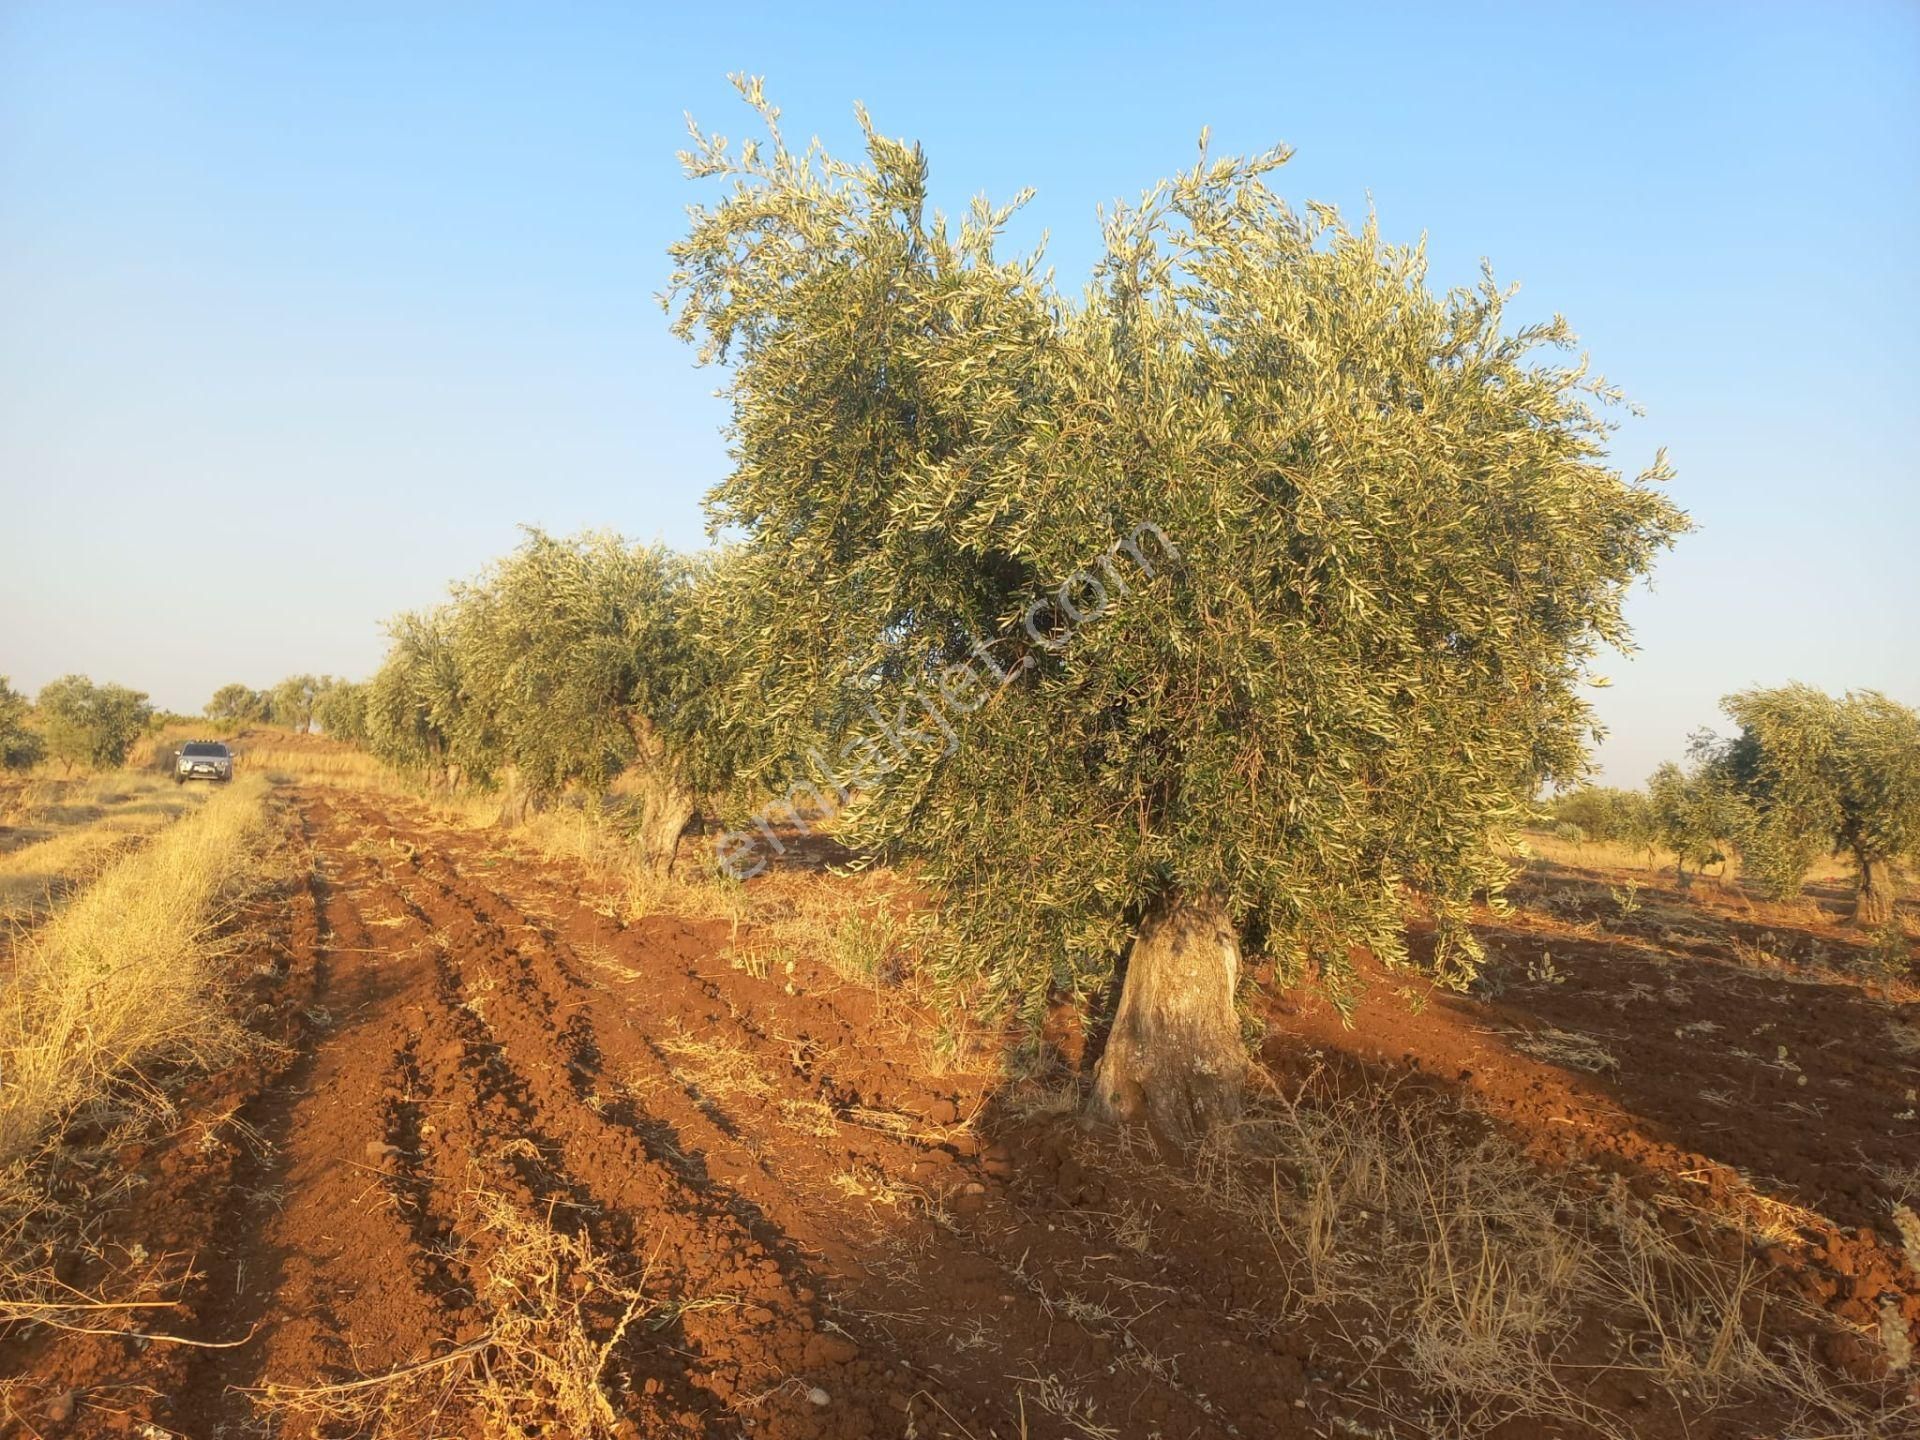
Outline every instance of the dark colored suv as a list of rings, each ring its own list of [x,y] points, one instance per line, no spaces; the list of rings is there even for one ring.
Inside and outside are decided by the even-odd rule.
[[[224,783],[232,780],[234,763],[232,753],[226,744],[218,742],[189,742],[176,753],[175,779],[178,785],[193,779],[205,779]]]

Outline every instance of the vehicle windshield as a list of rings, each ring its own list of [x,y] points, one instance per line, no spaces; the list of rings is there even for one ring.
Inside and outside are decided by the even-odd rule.
[[[229,751],[227,745],[211,742],[191,742],[184,747],[182,754],[187,757],[214,758],[229,758]]]

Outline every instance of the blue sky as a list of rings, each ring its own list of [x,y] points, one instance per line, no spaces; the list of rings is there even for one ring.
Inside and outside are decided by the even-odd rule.
[[[1637,470],[1663,442],[1680,469],[1673,493],[1700,523],[1632,603],[1641,648],[1599,696],[1607,776],[1637,782],[1734,688],[1795,678],[1920,700],[1920,505],[1914,432],[1920,344],[1920,7],[1909,5],[1015,7],[567,7],[11,4],[0,1],[0,673],[29,688],[71,669],[140,686],[165,705],[196,710],[219,683],[313,669],[361,676],[378,663],[381,621],[512,546],[518,522],[702,543],[701,493],[724,471],[723,408],[654,303],[692,188],[677,170],[685,110],[730,135],[750,128],[724,75],[763,72],[790,130],[851,151],[857,98],[885,131],[925,142],[944,203],[1038,187],[1018,241],[1046,232],[1062,281],[1075,289],[1095,253],[1094,209],[1186,163],[1205,123],[1218,151],[1291,143],[1286,193],[1376,211],[1390,239],[1428,238],[1438,283],[1470,279],[1482,255],[1521,289],[1520,316],[1569,315],[1600,368],[1647,410],[1619,436],[1618,461]]]

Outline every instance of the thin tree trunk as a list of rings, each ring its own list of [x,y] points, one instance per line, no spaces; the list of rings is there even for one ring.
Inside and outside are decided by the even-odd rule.
[[[1130,950],[1119,1007],[1097,1070],[1089,1107],[1094,1117],[1121,1124],[1146,1124],[1160,1139],[1183,1146],[1238,1117],[1247,1061],[1234,1002],[1241,960],[1238,936],[1225,905],[1215,896],[1175,894],[1148,913]]]
[[[1870,859],[1856,852],[1858,879],[1852,923],[1857,927],[1877,930],[1888,924],[1893,917],[1896,895],[1895,884],[1890,863],[1883,859]]]

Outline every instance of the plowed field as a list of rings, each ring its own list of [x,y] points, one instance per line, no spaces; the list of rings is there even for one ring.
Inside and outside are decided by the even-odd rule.
[[[76,1190],[109,1167],[133,1180],[110,1188],[67,1278],[109,1294],[113,1258],[167,1278],[171,1307],[102,1316],[98,1334],[18,1332],[6,1341],[13,1434],[336,1435],[377,1427],[477,1434],[479,1381],[515,1376],[516,1344],[584,1342],[617,1434],[652,1436],[1287,1436],[1421,1433],[1404,1419],[1416,1382],[1388,1339],[1368,1340],[1365,1294],[1302,1307],[1302,1244],[1248,1221],[1249,1197],[1303,1183],[1284,1168],[1226,1177],[1082,1131],[1072,1114],[1069,1062],[1045,1086],[1010,1086],[998,1063],[944,1064],[897,999],[802,956],[793,970],[741,965],[734,925],[661,913],[623,924],[576,870],[505,849],[495,833],[456,828],[414,801],[349,788],[285,785],[283,815],[301,879],[255,917],[235,983],[249,1022],[275,1044],[235,1071],[184,1079],[172,1133],[106,1153],[73,1143]],[[1906,1166],[1920,1185],[1920,1037],[1913,1003],[1797,965],[1789,940],[1852,943],[1825,920],[1794,930],[1650,889],[1646,908],[1596,924],[1592,883],[1565,871],[1536,876],[1513,917],[1488,917],[1496,958],[1487,993],[1411,1009],[1381,985],[1351,1030],[1303,991],[1262,1001],[1274,1095],[1351,1096],[1386,1085],[1606,1194],[1618,1181],[1683,1244],[1752,1276],[1732,1305],[1782,1315],[1766,1343],[1798,1348],[1839,1381],[1892,1383],[1879,1350],[1884,1314],[1920,1332],[1920,1290],[1890,1218]],[[1639,1379],[1600,1317],[1565,1340],[1569,1367],[1622,1365],[1585,1394],[1624,1433],[1705,1437],[1802,1433],[1778,1396],[1686,1407]],[[1592,1434],[1569,1418],[1497,1424],[1503,1435]],[[1776,968],[1743,962],[1728,946],[1765,936]]]

